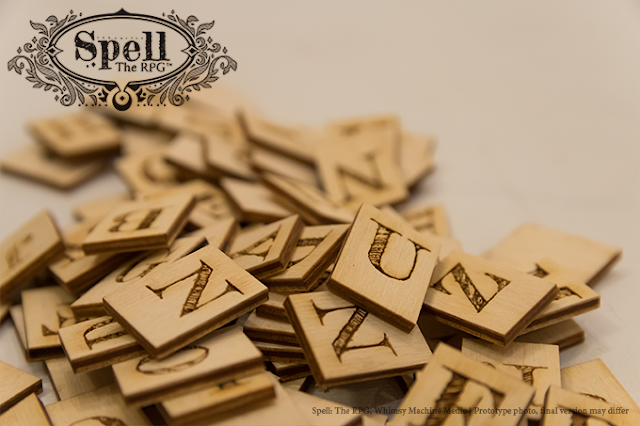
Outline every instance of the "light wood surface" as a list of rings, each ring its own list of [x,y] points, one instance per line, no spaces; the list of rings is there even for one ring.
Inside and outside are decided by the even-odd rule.
[[[362,424],[362,416],[354,412],[351,407],[333,402],[304,392],[287,389],[286,391],[292,400],[299,408],[301,413],[306,416],[307,420],[315,426],[357,426]]]
[[[10,307],[10,315],[16,331],[19,340],[24,351],[25,358],[28,360],[28,351],[26,350],[27,346],[26,333],[25,327],[24,316],[22,305],[14,305]]]
[[[349,227],[348,225],[326,225],[324,226],[308,226],[304,228],[297,242],[296,246],[285,270],[262,280],[272,291],[305,292],[313,289],[329,266],[335,261]]]
[[[254,374],[264,369],[262,355],[237,326],[229,326],[221,329],[204,338],[184,347],[162,360],[156,360],[147,355],[129,360],[113,365],[113,371],[125,401],[128,405],[143,406],[158,403],[168,398],[187,393],[235,378]]]
[[[114,377],[110,367],[88,372],[75,373],[66,357],[61,358],[49,359],[45,360],[46,365],[57,395],[59,400],[65,400],[84,393],[89,392],[114,383]]]
[[[258,316],[254,310],[248,317],[243,326],[245,334],[253,340],[292,346],[299,346],[298,338],[291,324],[287,322]]]
[[[601,400],[611,405],[617,405],[635,410],[640,410],[640,408],[601,359],[598,358],[593,360],[581,363],[570,367],[566,367],[561,370],[562,386],[565,389]]]
[[[481,256],[490,260],[503,263],[517,269],[525,271],[532,271],[536,269],[535,262],[546,257],[550,258],[573,274],[588,285],[593,285],[621,259],[622,249],[606,244],[594,241],[584,237],[570,234],[533,223],[524,223],[490,249],[484,252]]]
[[[340,202],[349,208],[356,209],[364,202],[375,205],[392,204],[404,201],[408,196],[405,180],[400,171],[398,158],[400,130],[399,120],[394,116],[381,116],[360,118],[329,123],[314,144],[319,174],[325,190]]]
[[[541,426],[560,426],[589,425],[618,426],[630,426],[640,424],[640,411],[625,409],[619,411],[608,403],[555,386],[552,386],[547,394],[545,408],[545,414],[542,419]]]
[[[119,322],[154,357],[163,358],[245,313],[250,311],[267,299],[268,291],[266,287],[217,249],[213,247],[205,247],[169,265],[160,266],[144,277],[134,286],[130,286],[117,293],[108,295],[103,299],[107,312]]]
[[[171,425],[188,425],[220,415],[226,412],[244,407],[249,407],[253,404],[275,398],[275,392],[274,385],[266,373],[260,373],[251,376],[232,379],[193,393],[163,400],[160,409],[166,421]]]
[[[97,114],[85,112],[71,113],[49,118],[44,118],[33,120],[28,123],[28,129],[34,138],[49,150],[61,157],[76,160],[82,160],[99,156],[119,154],[121,145],[119,132],[112,122]]]
[[[272,361],[267,364],[267,369],[280,378],[279,381],[284,383],[285,382],[311,376],[311,372],[308,364],[305,360],[304,362],[296,361],[292,362],[288,361]]]
[[[212,221],[207,224],[208,225],[185,235],[190,237],[197,236],[202,236],[210,246],[215,247],[224,252],[235,239],[239,231],[239,225],[235,218],[231,217],[226,219]],[[191,221],[193,216],[189,217]]]
[[[137,425],[144,426],[152,424],[140,409],[126,406],[116,383],[63,401],[48,405],[45,408],[53,426],[63,426],[87,424],[107,425]]]
[[[279,362],[291,362],[289,363],[306,361],[302,347],[259,341],[252,338],[253,344],[262,352],[264,361]]]
[[[513,377],[463,355],[459,351],[440,343],[428,365],[419,373],[416,381],[400,405],[400,409],[409,410],[402,415],[395,415],[388,424],[394,426],[417,424],[466,424],[470,426],[483,425],[504,425],[517,426],[523,414],[514,415],[513,408],[526,408],[532,400],[535,392],[534,388]],[[497,414],[496,409],[512,409],[511,414]],[[411,413],[411,408],[425,411]],[[476,412],[476,408],[480,410],[489,410],[484,412]],[[466,416],[463,410],[470,410]]]
[[[42,147],[31,145],[10,154],[0,161],[0,171],[57,189],[67,191],[75,188],[85,183],[106,170],[109,166],[109,162],[103,159],[91,160],[85,163],[71,163],[47,154]]]
[[[42,380],[0,360],[0,374],[3,384],[0,388],[0,412],[5,411],[26,397],[33,392],[38,393],[42,393]]]
[[[164,157],[168,147],[163,146],[158,148],[128,154],[114,161],[114,166],[116,171],[133,197],[137,194],[156,191],[168,188],[179,183],[179,172],[176,167],[165,162]]]
[[[27,343],[28,357],[33,360],[64,356],[58,335],[58,329],[75,324],[76,321],[70,308],[70,303],[74,300],[65,290],[58,286],[49,286],[25,290],[21,293]]]
[[[506,345],[514,340],[549,303],[556,297],[558,290],[556,285],[550,282],[478,257],[455,250],[437,266],[432,277],[430,287],[425,300],[425,308],[440,321],[490,342]]]
[[[254,169],[261,174],[272,173],[287,179],[292,180],[301,181],[314,186],[319,186],[318,177],[314,166],[279,154],[270,150],[261,148],[257,146],[252,146],[249,155],[249,162]]]
[[[0,424],[10,426],[51,426],[45,413],[42,405],[35,393],[31,393],[15,405],[0,415]]]
[[[283,271],[289,265],[304,227],[302,221],[298,215],[293,215],[281,220],[262,226],[258,226],[241,232],[235,239],[227,251],[230,258],[243,268],[259,279],[276,274]]]
[[[374,315],[329,292],[291,294],[285,302],[285,307],[310,366],[316,383],[323,387],[393,376],[407,372],[416,371],[423,367],[430,359],[431,353],[419,329],[415,328],[409,333],[402,332]]]
[[[204,157],[205,151],[203,136],[185,132],[177,135],[165,152],[164,157],[165,161],[174,166],[182,172],[182,176],[189,178],[195,178],[213,182],[220,178],[221,174],[209,167]]]
[[[271,192],[263,185],[259,183],[252,183],[230,178],[224,178],[220,180],[220,184],[227,195],[236,216],[240,221],[247,222],[270,222],[290,216],[292,212],[285,208],[275,200]]]
[[[98,318],[92,318],[60,330],[59,335],[66,357],[75,373],[89,372],[109,366],[146,353],[134,338],[114,320],[106,315]]]
[[[199,236],[177,238],[168,249],[155,250],[141,253],[126,261],[110,273],[71,304],[71,308],[76,318],[99,316],[104,315],[103,298],[108,295],[128,286],[132,286],[158,266],[173,262],[183,257],[202,245],[205,237]]]
[[[402,132],[399,142],[399,167],[407,187],[411,188],[419,184],[421,180],[432,172],[436,166],[433,158],[436,142],[434,136],[422,135],[406,132]]]
[[[256,308],[256,315],[265,318],[287,322],[289,322],[289,319],[284,308],[284,302],[290,293],[291,292],[283,293],[276,292],[269,290],[269,300]]]
[[[427,293],[428,283],[438,259],[440,245],[427,235],[417,232],[408,223],[393,215],[381,211],[369,204],[363,204],[358,213],[346,238],[327,286],[331,291],[378,316],[406,332],[410,331],[415,326],[422,307],[422,301]]]
[[[461,353],[463,355],[487,365],[499,371],[521,380],[525,383],[534,387],[536,391],[530,407],[532,411],[525,416],[528,420],[539,421],[542,416],[542,410],[546,393],[551,385],[561,386],[559,348],[555,345],[550,345],[514,342],[507,347],[503,347],[483,341],[468,339],[463,339]]]
[[[248,160],[248,155],[244,146],[235,144],[233,140],[229,140],[221,135],[213,134],[204,135],[203,141],[204,153],[204,159],[209,170],[218,175],[247,180],[256,180],[257,176],[250,166]]]
[[[118,193],[113,195],[98,198],[75,205],[72,209],[72,213],[75,219],[79,221],[94,221],[96,222],[106,214],[117,204],[131,199],[129,194],[122,193]]]
[[[147,201],[138,201],[124,202],[118,205],[100,221],[82,243],[82,248],[86,254],[95,254],[103,252],[127,252],[168,248],[185,225],[191,212],[195,205],[195,198],[191,195],[180,195]]]
[[[40,270],[57,257],[62,254],[65,248],[57,223],[49,211],[43,210],[33,217],[10,235],[4,239],[0,245],[0,291],[3,301],[8,301],[26,285],[28,280],[36,275]]]
[[[415,206],[402,211],[401,213],[408,222],[419,232],[428,232],[443,237],[451,237],[452,234],[448,217],[446,210],[443,204],[434,204],[436,205],[422,206]]]
[[[514,340],[517,342],[551,344],[558,345],[561,351],[568,348],[581,343],[585,341],[585,332],[576,321],[571,319],[521,335]]]

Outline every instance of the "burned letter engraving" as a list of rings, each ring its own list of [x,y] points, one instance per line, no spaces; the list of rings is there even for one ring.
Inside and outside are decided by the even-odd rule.
[[[275,239],[280,229],[279,227],[277,230],[253,243],[247,247],[228,256],[232,259],[235,259],[244,256],[254,256],[261,257],[263,261],[268,254]],[[265,246],[266,243],[270,243],[266,247]]]
[[[503,364],[508,366],[512,366],[516,368],[521,372],[522,376],[522,380],[526,383],[530,385],[534,385],[534,381],[533,372],[538,369],[547,369],[547,367],[539,366],[515,365],[517,364]]]
[[[377,223],[378,227],[368,253],[368,257],[371,263],[378,271],[391,278],[402,281],[408,280],[411,276],[415,268],[417,261],[419,250],[425,250],[430,252],[430,250],[417,244],[409,239],[403,238],[401,234],[381,224],[372,218],[371,220]],[[383,258],[392,239],[396,240],[396,247],[403,248],[399,245],[408,243],[413,244],[414,250],[411,266],[403,271],[391,273],[386,270]],[[394,274],[399,273],[399,275]]]
[[[21,246],[25,246],[29,244],[33,240],[33,236],[29,233],[24,237],[10,247],[5,254],[5,258],[7,262],[9,269],[12,269],[22,262],[23,256]]]
[[[376,190],[380,191],[386,188],[381,175],[379,167],[377,163],[375,153],[366,153],[363,157],[364,160],[369,169],[369,175],[342,165],[337,166],[337,172],[344,196],[344,202],[349,203],[355,199],[353,192],[349,189],[349,185],[347,183],[349,178],[360,183],[368,186]]]
[[[87,338],[87,335],[94,331],[116,322],[112,317],[110,319],[96,323],[87,329],[83,334],[84,340],[88,348],[92,349],[94,345],[99,343],[118,338],[129,333],[124,329],[102,336],[98,337],[94,339]]]
[[[113,218],[113,220],[116,224],[109,229],[109,232],[119,232],[141,230],[150,228],[153,222],[155,221],[162,211],[162,209],[152,209],[148,210],[142,210],[134,211],[119,215]],[[139,212],[146,212],[146,214],[140,218],[135,214]],[[125,230],[121,228],[126,224],[132,224],[132,228],[127,227]]]
[[[139,372],[148,375],[161,375],[179,372],[192,367],[202,362],[208,357],[209,349],[206,347],[193,345],[182,348],[165,360],[159,361],[154,360],[151,356],[147,356],[140,360],[135,369]]]
[[[95,425],[95,421],[102,425],[107,426],[128,426],[122,420],[115,418],[103,416],[99,416],[97,417],[92,417],[79,420],[71,424],[70,426],[84,426]]]

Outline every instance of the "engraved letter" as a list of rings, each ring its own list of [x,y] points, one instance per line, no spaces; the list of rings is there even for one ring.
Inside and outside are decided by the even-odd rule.
[[[113,220],[117,224],[109,229],[110,232],[117,232],[139,230],[144,229],[148,229],[160,214],[163,209],[151,209],[149,210],[139,210],[130,212],[114,217]],[[122,229],[123,224],[132,224],[133,228]],[[134,213],[142,212],[146,214],[140,217]]]
[[[107,320],[101,321],[94,324],[84,331],[83,336],[84,340],[90,350],[96,344],[106,341],[114,339],[128,334],[127,330],[122,329],[122,327],[118,325],[112,317]],[[88,338],[87,336],[91,333],[102,328],[115,323],[120,330],[94,338]]]
[[[161,361],[155,360],[148,356],[140,360],[136,368],[138,372],[148,375],[163,375],[182,371],[192,367],[200,363],[206,359],[209,353],[209,349],[205,347],[194,345],[190,345],[179,350],[169,357]]]
[[[378,226],[376,233],[369,249],[368,256],[371,263],[378,271],[391,278],[403,281],[407,280],[411,277],[417,262],[418,252],[421,250],[431,251],[426,248],[419,245],[410,240],[405,238],[400,234],[372,219]],[[409,255],[408,251],[413,251],[411,261],[406,262]],[[403,253],[400,257],[397,253],[391,253],[395,250]],[[398,266],[398,264],[401,260],[405,261],[402,265]],[[392,267],[395,270],[389,271]]]

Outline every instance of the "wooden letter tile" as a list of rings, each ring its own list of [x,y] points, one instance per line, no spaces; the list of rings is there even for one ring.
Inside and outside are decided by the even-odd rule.
[[[146,201],[138,201],[124,202],[118,205],[100,221],[82,243],[82,248],[86,254],[95,254],[105,252],[126,252],[168,248],[187,222],[189,214],[195,205],[195,198],[191,195],[181,195]]]
[[[302,292],[309,291],[314,288],[329,265],[334,262],[349,227],[348,225],[326,225],[324,226],[311,226],[305,227],[298,241],[288,265],[284,271],[268,277],[262,281],[273,291]]]
[[[472,339],[462,339],[462,354],[521,380],[525,383],[533,386],[536,391],[531,407],[531,413],[526,415],[529,420],[537,421],[541,419],[545,395],[551,385],[561,386],[559,348],[555,345],[549,345],[514,342],[505,348],[483,341]]]
[[[253,168],[262,174],[271,173],[281,176],[288,180],[300,181],[308,184],[317,187],[319,183],[317,174],[314,166],[281,155],[269,150],[260,148],[256,146],[251,148],[250,155],[250,163]]]
[[[0,424],[4,425],[19,426],[51,426],[45,413],[42,405],[35,393],[32,393],[8,410],[0,415]]]
[[[66,358],[62,357],[61,358],[49,359],[45,361],[50,376],[59,400],[65,400],[84,393],[89,392],[114,383],[114,377],[111,369],[107,368],[94,371],[79,373],[74,372],[69,362]]]
[[[615,377],[600,358],[564,368],[560,371],[562,380],[562,387],[568,390],[585,395],[589,396],[612,405],[626,407],[635,410],[640,410],[640,408],[637,404]]]
[[[290,216],[293,213],[278,203],[274,198],[272,193],[265,187],[261,184],[248,182],[230,178],[224,178],[220,180],[220,184],[226,193],[236,216],[241,222],[270,222]]]
[[[113,195],[99,198],[74,206],[72,210],[73,215],[76,220],[82,222],[91,222],[96,223],[116,205],[120,203],[131,199],[129,195],[124,193],[121,193]]]
[[[621,258],[622,249],[581,237],[569,234],[532,223],[525,223],[518,228],[492,248],[485,252],[480,256],[493,261],[503,263],[516,269],[529,272],[536,270],[536,262],[540,259],[548,257],[566,269],[580,280],[591,286],[607,272]]]
[[[256,308],[256,314],[261,317],[280,321],[289,322],[288,317],[284,308],[284,302],[290,293],[282,293],[276,292],[269,290],[269,300]]]
[[[103,298],[109,294],[118,291],[118,289],[133,285],[140,279],[145,276],[155,268],[160,265],[173,262],[192,252],[203,244],[204,236],[190,236],[176,239],[168,249],[158,250],[140,253],[117,268],[72,303],[71,308],[76,318],[101,316],[106,314],[103,305]]]
[[[174,140],[165,153],[164,157],[166,161],[182,171],[184,175],[190,178],[197,178],[209,181],[215,181],[220,178],[221,174],[214,170],[208,167],[204,157],[205,148],[203,138],[199,135],[188,133],[180,133]]]
[[[238,377],[254,374],[264,369],[261,354],[237,326],[230,326],[217,331],[202,339],[182,348],[170,356],[160,361],[153,359],[148,355],[122,362],[112,367],[125,401],[129,405],[143,406],[159,402],[168,398],[191,392],[208,386]]]
[[[324,387],[394,376],[422,368],[430,359],[431,353],[419,329],[415,328],[408,334],[399,330],[366,311],[329,292],[315,292],[290,295],[285,302],[286,309],[317,384]]]
[[[65,328],[59,331],[60,340],[72,369],[76,373],[90,372],[120,362],[139,356],[145,352],[135,339],[112,318],[107,316],[103,316],[84,321]]]
[[[239,226],[237,221],[233,218],[227,218],[229,219],[220,220],[201,228],[186,235],[191,237],[196,236],[202,236],[206,241],[208,245],[215,247],[224,252],[235,239],[239,231]]]
[[[448,217],[445,208],[442,204],[435,204],[437,205],[425,206],[419,206],[408,209],[402,212],[402,214],[407,221],[419,232],[428,232],[443,237],[451,237],[451,232]]]
[[[247,160],[247,156],[243,147],[233,143],[234,142],[217,135],[210,135],[205,136],[203,141],[204,151],[204,159],[209,170],[218,175],[247,180],[256,180],[256,175],[249,165]]]
[[[153,150],[146,150],[143,152],[133,153],[117,159],[114,163],[115,169],[127,187],[131,195],[142,194],[169,188],[179,183],[180,172],[176,167],[165,162],[164,157],[167,147],[161,147]]]
[[[631,426],[640,424],[640,411],[631,410],[627,407],[621,407],[561,388],[553,385],[549,390],[546,399],[545,412],[540,426],[572,426],[576,425]]]
[[[109,161],[102,159],[92,160],[87,163],[70,163],[47,154],[44,149],[38,146],[30,146],[5,156],[0,163],[0,170],[5,173],[33,181],[59,190],[71,190],[83,184],[104,171],[109,167]]]
[[[58,329],[75,324],[75,320],[69,305],[73,299],[65,290],[58,286],[50,286],[24,290],[22,295],[23,308],[27,341],[28,358],[33,360],[64,356],[58,335]]]
[[[264,226],[253,228],[242,233],[235,239],[228,250],[229,256],[240,266],[255,276],[260,279],[283,271],[289,264],[304,226],[298,214]]]
[[[560,351],[581,343],[585,341],[585,335],[584,331],[575,320],[570,319],[521,335],[515,341],[517,342],[551,344],[559,346]]]
[[[267,299],[268,291],[266,287],[217,249],[213,247],[205,247],[169,265],[163,265],[156,268],[137,283],[118,292],[107,296],[103,299],[107,312],[119,322],[128,332],[132,334],[151,355],[157,358],[163,358],[245,313],[250,311]]]
[[[418,319],[431,275],[437,262],[440,245],[428,235],[419,233],[405,222],[368,204],[363,204],[359,211],[343,246],[328,284],[329,290],[377,315],[406,332],[412,330]]]
[[[292,362],[288,361],[272,361],[267,365],[269,371],[270,371],[279,377],[280,382],[285,382],[311,376],[311,372],[308,363],[305,361],[296,361]]]
[[[150,422],[141,409],[126,406],[116,384],[103,387],[94,391],[85,393],[69,399],[45,406],[45,408],[53,426],[88,425],[104,425],[121,426],[125,425],[152,426]]]
[[[50,213],[46,210],[39,213],[4,240],[0,246],[0,293],[3,300],[10,300],[13,295],[19,292],[24,285],[52,261],[64,252],[65,248],[60,232],[54,219]]]
[[[421,179],[433,171],[435,164],[433,158],[433,153],[436,143],[434,138],[430,136],[414,134],[403,132],[400,139],[400,157],[399,159],[400,169],[405,181],[407,187],[411,188],[417,185]]]
[[[262,352],[264,361],[297,363],[306,362],[302,348],[298,346],[280,345],[282,344],[262,342],[252,339],[254,345]]]
[[[463,424],[471,426],[517,426],[524,414],[514,415],[513,410],[517,408],[526,409],[532,400],[535,392],[534,388],[513,377],[463,355],[458,351],[444,344],[440,344],[426,368],[418,374],[417,379],[400,405],[400,409],[407,409],[404,415],[395,415],[389,424],[393,426],[405,426],[421,424]],[[511,409],[511,414],[497,414],[496,409]]]
[[[447,324],[490,342],[506,345],[514,340],[549,303],[556,297],[558,290],[555,284],[519,271],[459,251],[455,251],[436,266],[425,301],[426,310],[439,320]]]
[[[52,118],[35,120],[28,124],[29,129],[33,136],[48,149],[54,152],[61,157],[76,160],[83,160],[99,156],[114,155],[119,153],[121,144],[119,131],[108,119],[96,114],[85,112],[79,112]]]
[[[0,375],[3,384],[0,387],[0,412],[5,411],[26,397],[33,392],[38,393],[42,393],[42,384],[41,379],[16,368],[10,365],[0,361]]]
[[[264,401],[275,398],[275,390],[274,385],[266,373],[260,373],[247,377],[231,379],[197,392],[164,400],[160,407],[162,415],[170,425],[187,425],[194,424],[212,417],[218,416],[229,411],[249,406]]]
[[[529,273],[558,285],[559,290],[556,297],[532,322],[522,333],[527,333],[571,318],[578,315],[597,309],[600,305],[600,296],[583,282],[578,279],[572,274],[549,258],[545,258],[536,262],[536,270]]]
[[[298,339],[292,325],[288,322],[258,316],[254,310],[248,317],[243,326],[245,334],[251,339],[257,341],[286,345],[299,346]]]

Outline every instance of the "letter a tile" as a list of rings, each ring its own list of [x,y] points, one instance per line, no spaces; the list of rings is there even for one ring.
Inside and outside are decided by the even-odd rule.
[[[407,334],[390,325],[367,311],[329,292],[316,292],[290,295],[285,302],[286,309],[317,384],[323,387],[359,382],[398,375],[419,370],[430,360],[431,353],[421,332],[417,327]]]
[[[368,310],[408,333],[415,326],[422,307],[422,302],[439,255],[440,245],[431,236],[417,232],[407,223],[395,216],[381,211],[370,205],[364,203],[358,213],[341,251],[328,285],[329,290],[363,308]]]
[[[268,299],[268,291],[266,287],[216,248],[207,246],[173,263],[159,266],[135,284],[106,296],[103,300],[106,311],[128,331],[154,358],[163,358],[258,306]]]
[[[106,252],[127,252],[168,248],[187,222],[188,217],[197,202],[192,195],[180,195],[147,201],[139,201],[123,202],[116,207],[100,221],[82,243],[82,248],[86,254],[94,254]]]
[[[514,340],[540,313],[556,296],[558,292],[557,285],[537,277],[455,250],[437,266],[432,277],[430,287],[425,300],[425,308],[440,321],[485,340],[505,346]]]

